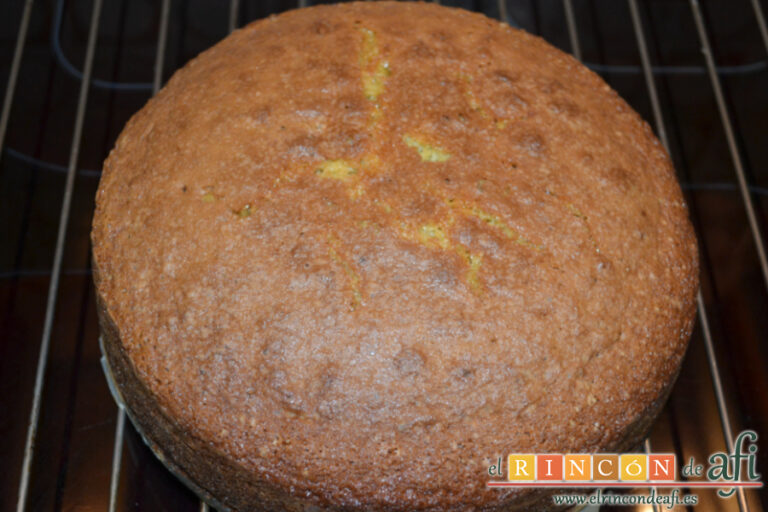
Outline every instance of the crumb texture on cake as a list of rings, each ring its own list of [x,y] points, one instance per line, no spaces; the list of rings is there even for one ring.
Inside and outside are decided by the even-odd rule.
[[[477,14],[430,4],[375,2],[306,8],[252,23],[191,61],[129,122],[104,165],[92,235],[100,313],[121,379],[135,378],[145,408],[167,421],[181,445],[207,450],[234,467],[232,480],[263,482],[249,492],[281,492],[314,506],[374,510],[483,509],[534,502],[536,495],[485,488],[489,461],[511,452],[562,452],[621,449],[638,440],[674,380],[692,328],[698,271],[695,239],[671,163],[645,122],[596,75],[540,39]],[[251,506],[235,495],[229,503],[243,510]]]

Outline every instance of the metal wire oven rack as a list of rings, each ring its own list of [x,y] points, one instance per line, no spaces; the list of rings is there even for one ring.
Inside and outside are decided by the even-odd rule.
[[[208,506],[183,487],[150,454],[109,396],[100,368],[87,237],[99,171],[100,164],[124,123],[182,62],[244,23],[277,11],[308,5],[306,0],[296,2],[231,0],[147,0],[142,2],[90,0],[27,0],[2,7],[0,73],[7,77],[0,119],[0,188],[3,248],[0,252],[0,305],[3,309],[0,346],[0,510],[208,510]],[[764,237],[768,144],[768,32],[760,0],[719,1],[673,0],[501,0],[488,2],[455,0],[446,3],[477,10],[543,36],[597,71],[649,121],[675,161],[699,236],[702,259],[702,290],[698,296],[699,321],[677,387],[644,448],[702,461],[714,450],[731,450],[735,432],[746,427],[768,435],[768,356],[763,334],[768,326],[768,266]],[[735,498],[722,501],[709,492],[699,492],[702,510],[760,511],[768,505],[766,493],[739,490]],[[760,456],[759,467],[768,468],[768,446]]]

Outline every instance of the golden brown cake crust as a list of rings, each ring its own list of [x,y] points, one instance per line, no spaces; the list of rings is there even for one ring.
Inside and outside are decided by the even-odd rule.
[[[152,440],[201,486],[239,510],[257,509],[261,498],[274,510],[312,506],[354,510],[468,510],[546,502],[546,496],[485,488],[489,461],[512,452],[624,450],[640,439],[674,380],[692,327],[698,278],[696,242],[670,161],[646,124],[598,76],[540,39],[474,13],[429,4],[380,2],[322,6],[290,12],[248,25],[190,62],[129,122],[104,165],[92,235],[100,316],[108,354],[125,399]]]

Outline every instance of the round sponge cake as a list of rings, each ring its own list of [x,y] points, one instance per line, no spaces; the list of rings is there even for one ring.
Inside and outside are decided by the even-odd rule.
[[[595,74],[540,39],[477,14],[430,4],[382,2],[321,6],[293,11],[248,25],[190,62],[128,123],[104,165],[92,234],[95,276],[105,353],[131,417],[168,463],[214,500],[233,510],[541,510],[551,506],[548,495],[521,489],[488,489],[488,465],[509,453],[622,451],[640,442],[675,380],[692,327],[699,274],[695,238],[671,163],[646,123]]]

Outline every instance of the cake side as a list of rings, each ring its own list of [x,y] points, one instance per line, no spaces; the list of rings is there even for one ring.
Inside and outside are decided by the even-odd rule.
[[[92,237],[103,325],[114,325],[112,360],[125,367],[124,387],[144,387],[135,400],[173,424],[175,440],[218,455],[245,478],[267,481],[290,496],[352,508],[407,509],[494,507],[525,500],[522,492],[486,489],[486,463],[509,452],[620,450],[638,441],[675,378],[692,325],[698,281],[695,239],[670,162],[644,122],[593,73],[544,42],[476,14],[431,5],[382,3],[308,8],[251,24],[191,62],[128,124],[104,167]]]
[[[258,478],[246,468],[237,465],[225,455],[212,448],[207,440],[196,438],[166,414],[157,399],[138,376],[122,347],[117,329],[103,305],[98,301],[97,309],[105,351],[115,383],[136,427],[151,445],[153,452],[161,457],[163,462],[184,478],[191,481],[206,494],[221,500],[217,505],[223,505],[232,510],[261,512],[339,510],[354,510],[357,503],[330,502],[323,496],[296,496],[278,485],[272,485],[260,474]],[[453,503],[418,509],[439,511],[452,510],[481,510],[487,512],[521,510],[558,510],[551,501],[551,494],[568,491],[552,489],[547,491],[531,490],[485,506]],[[637,447],[658,415],[672,387],[672,381],[651,407],[626,429],[624,438],[608,450],[622,452]],[[363,503],[361,508],[371,511],[415,510],[412,505],[394,504],[383,506],[379,503]]]

